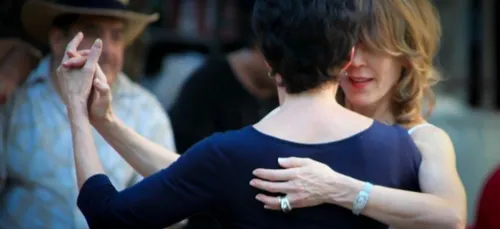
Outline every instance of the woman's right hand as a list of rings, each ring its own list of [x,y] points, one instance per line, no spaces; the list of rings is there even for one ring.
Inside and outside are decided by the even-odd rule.
[[[88,101],[89,107],[89,116],[91,122],[93,126],[100,125],[112,121],[113,117],[112,106],[111,108],[112,100],[112,96],[109,84],[107,83],[107,79],[105,75],[99,65],[98,66],[94,77],[91,94]],[[63,66],[67,68],[79,68],[83,67],[87,60],[90,50],[81,50],[79,51],[68,51],[67,55],[71,58],[64,62]]]

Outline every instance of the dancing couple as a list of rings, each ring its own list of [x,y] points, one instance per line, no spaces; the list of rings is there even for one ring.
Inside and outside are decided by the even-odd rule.
[[[79,50],[78,45],[85,34],[80,33],[68,44],[65,57],[57,70],[57,76],[61,84],[61,94],[67,108],[71,126],[79,192],[78,205],[91,228],[163,228],[196,214],[210,212],[224,228],[462,228],[465,223],[465,193],[457,173],[452,143],[444,131],[426,122],[422,112],[422,98],[432,98],[431,86],[439,77],[432,63],[437,50],[441,31],[436,11],[429,0],[390,1],[377,0],[256,0],[252,21],[260,49],[266,60],[270,76],[276,81],[281,106],[256,124],[237,130],[214,134],[197,143],[181,156],[152,143],[129,129],[113,115],[107,79],[97,63],[104,44],[98,38],[89,50]],[[116,190],[102,168],[92,136],[91,125],[107,128],[103,136],[145,179],[124,191]]]

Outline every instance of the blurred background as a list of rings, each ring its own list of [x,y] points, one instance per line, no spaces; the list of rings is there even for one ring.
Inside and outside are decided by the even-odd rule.
[[[500,80],[497,64],[500,53],[496,42],[499,38],[497,33],[500,2],[493,0],[434,0],[441,14],[443,34],[438,61],[438,65],[444,74],[445,80],[436,86],[437,100],[436,110],[430,118],[431,122],[447,131],[451,137],[455,145],[459,173],[465,185],[468,197],[468,205],[469,221],[473,219],[478,196],[486,177],[500,161]],[[190,75],[207,57],[220,56],[243,47],[247,42],[247,29],[241,19],[237,0],[130,0],[129,7],[138,12],[159,12],[160,20],[148,27],[142,37],[135,42],[127,51],[124,71],[136,82],[142,85],[155,95],[167,112],[176,99],[180,90]],[[17,0],[1,0],[0,9],[2,16],[1,33],[7,33],[3,25],[5,18],[16,20],[12,9],[20,6]]]

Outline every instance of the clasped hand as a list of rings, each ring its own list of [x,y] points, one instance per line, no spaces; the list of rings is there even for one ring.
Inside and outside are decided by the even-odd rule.
[[[111,97],[110,88],[107,82],[107,78],[99,66],[98,62],[102,49],[103,44],[101,40],[97,39],[92,46],[90,50],[83,50],[77,51],[78,46],[83,38],[83,34],[79,32],[67,46],[65,54],[60,66],[57,69],[57,79],[61,92],[62,98],[68,109],[75,109],[77,106],[86,108],[89,107],[90,119],[94,121],[104,119],[111,115]]]

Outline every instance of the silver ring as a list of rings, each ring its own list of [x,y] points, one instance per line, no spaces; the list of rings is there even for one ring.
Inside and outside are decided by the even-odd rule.
[[[281,197],[283,196],[278,196],[278,199],[280,204],[281,210],[285,213],[291,212],[292,208],[288,199],[287,196]]]

